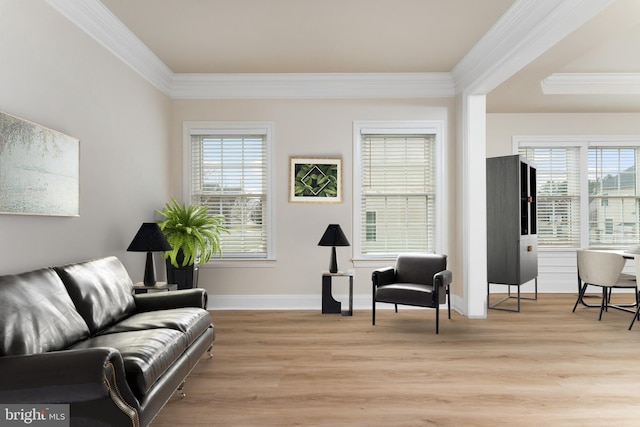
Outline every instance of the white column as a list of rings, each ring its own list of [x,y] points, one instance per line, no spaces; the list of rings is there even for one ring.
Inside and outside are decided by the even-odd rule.
[[[461,264],[464,294],[463,299],[464,314],[470,318],[487,318],[487,265],[486,194],[486,95],[467,95],[463,93],[459,96],[458,105],[460,113],[458,117],[458,157],[459,199],[458,197],[459,214],[458,223],[462,225],[458,239],[459,254],[462,260]]]

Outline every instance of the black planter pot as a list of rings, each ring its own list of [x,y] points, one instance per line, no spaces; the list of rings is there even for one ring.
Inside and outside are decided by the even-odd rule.
[[[189,289],[198,287],[198,267],[196,264],[189,266],[181,267],[183,266],[177,267],[173,266],[169,258],[166,258],[167,283],[172,284],[177,284],[177,289]],[[177,258],[178,265],[181,265],[184,258],[182,251],[179,251]]]

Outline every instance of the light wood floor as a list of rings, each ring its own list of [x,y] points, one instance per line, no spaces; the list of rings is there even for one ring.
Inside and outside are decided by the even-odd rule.
[[[453,312],[450,321],[442,311],[440,334],[434,335],[434,311],[423,309],[378,310],[377,326],[371,326],[371,311],[356,310],[353,317],[323,314],[319,311],[211,311],[217,332],[213,359],[203,358],[186,381],[186,398],[173,397],[154,422],[152,427],[199,426],[456,426],[581,426],[640,426],[640,324],[627,331],[632,314],[611,310],[598,323],[596,309],[580,308],[572,314],[575,295],[544,294],[536,301],[524,301],[520,313],[489,310],[487,320],[470,320]]]

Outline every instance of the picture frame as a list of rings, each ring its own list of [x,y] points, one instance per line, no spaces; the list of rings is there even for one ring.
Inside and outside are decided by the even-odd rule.
[[[290,166],[289,201],[295,203],[342,203],[342,160],[337,158],[293,157],[290,157]]]
[[[79,177],[80,152],[79,139],[0,111],[0,214],[60,216],[79,216],[79,194],[80,188]]]

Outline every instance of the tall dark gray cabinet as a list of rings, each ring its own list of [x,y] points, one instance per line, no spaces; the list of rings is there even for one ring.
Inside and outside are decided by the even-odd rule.
[[[487,295],[489,308],[520,312],[520,299],[537,299],[538,254],[537,249],[536,208],[536,169],[523,158],[517,155],[487,158],[487,264],[488,284]],[[492,284],[508,285],[507,296],[492,304],[490,298]],[[535,279],[535,290],[534,297],[521,298],[520,286]],[[512,298],[517,300],[517,309],[499,305]],[[517,295],[512,295],[512,286],[517,286]]]

